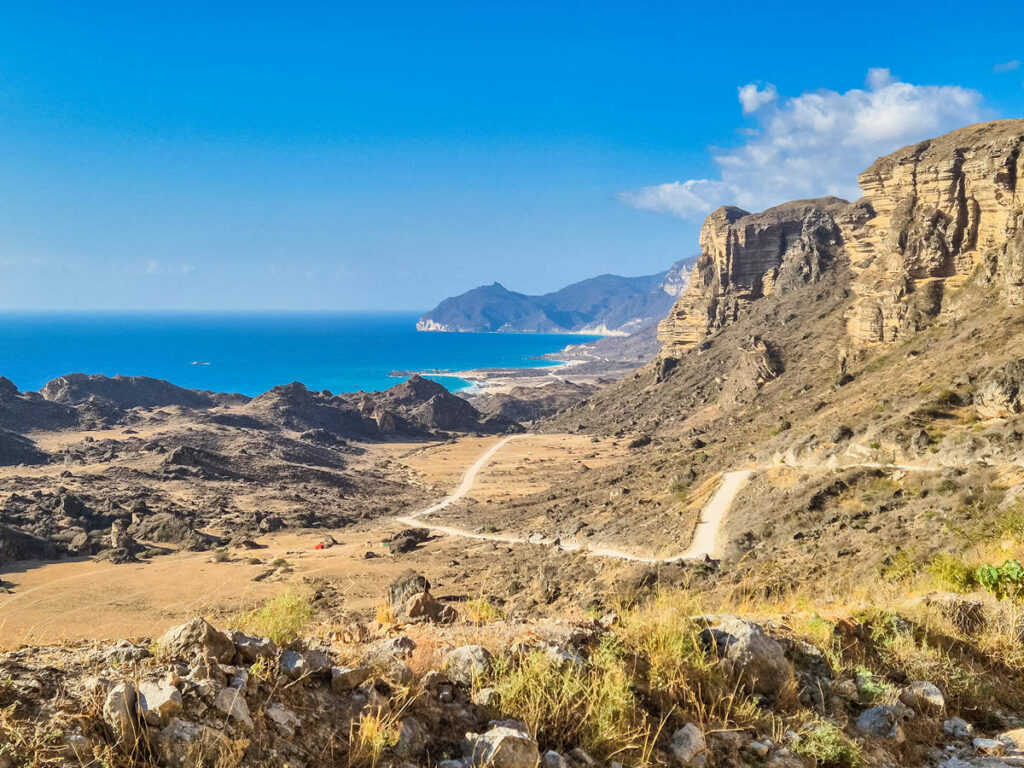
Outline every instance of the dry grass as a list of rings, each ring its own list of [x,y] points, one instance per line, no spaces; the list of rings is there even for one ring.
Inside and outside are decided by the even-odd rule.
[[[463,618],[467,621],[477,625],[482,624],[491,623],[503,620],[505,617],[504,611],[485,596],[481,596],[467,601],[461,606],[461,613]]]

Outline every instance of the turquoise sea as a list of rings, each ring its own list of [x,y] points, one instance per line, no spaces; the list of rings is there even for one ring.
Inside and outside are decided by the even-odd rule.
[[[23,390],[35,390],[57,376],[73,372],[113,375],[139,375],[165,379],[184,387],[257,395],[276,385],[299,381],[311,389],[343,392],[382,390],[403,380],[389,375],[394,371],[426,370],[453,371],[487,367],[532,367],[552,364],[534,357],[597,338],[592,336],[541,334],[418,333],[415,328],[416,313],[250,313],[212,314],[117,313],[17,314],[0,314],[0,372]],[[468,387],[470,383],[455,377],[431,376],[455,391]]]

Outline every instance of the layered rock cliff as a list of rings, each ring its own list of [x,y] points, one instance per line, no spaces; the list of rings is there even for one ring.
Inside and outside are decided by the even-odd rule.
[[[893,342],[921,329],[942,310],[944,297],[973,274],[982,282],[999,286],[1002,298],[1013,305],[1024,303],[1024,201],[1018,191],[1018,181],[1024,174],[1024,120],[1007,120],[975,125],[905,148],[880,159],[858,177],[865,197],[852,204],[833,197],[787,203],[754,215],[734,207],[719,208],[706,219],[700,235],[701,252],[687,290],[658,327],[665,357],[674,357],[736,319],[746,305],[770,293],[816,279],[823,269],[840,260],[853,270],[855,300],[848,319],[848,332],[854,344]]]
[[[915,332],[940,311],[944,295],[980,267],[980,279],[1000,281],[1004,298],[1012,304],[1024,303],[1024,204],[1018,191],[1018,181],[1024,172],[1024,120],[1008,120],[975,125],[902,149],[878,160],[858,177],[874,215],[867,225],[848,235],[848,253],[857,277],[853,285],[858,297],[849,322],[850,335],[858,342],[890,342]]]
[[[659,326],[659,337],[664,345],[663,355],[670,357],[698,343],[709,333],[733,322],[746,305],[778,289],[815,280],[843,251],[842,227],[852,228],[868,215],[864,208],[834,197],[791,202],[754,214],[729,206],[719,208],[706,218],[700,237],[701,254],[694,267],[687,290]]]

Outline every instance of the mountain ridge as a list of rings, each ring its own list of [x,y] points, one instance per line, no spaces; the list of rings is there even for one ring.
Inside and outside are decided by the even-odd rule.
[[[574,333],[604,335],[628,335],[662,318],[685,288],[694,258],[677,261],[665,272],[636,277],[605,274],[585,279],[543,295],[532,295],[511,291],[499,282],[477,287],[457,296],[447,298],[418,320],[417,329],[424,332]]]

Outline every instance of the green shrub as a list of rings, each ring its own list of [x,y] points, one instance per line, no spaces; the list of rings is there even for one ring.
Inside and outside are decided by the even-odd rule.
[[[1007,559],[1002,566],[984,565],[976,569],[976,578],[983,588],[994,595],[998,600],[1017,600],[1024,592],[1024,568],[1019,561],[1012,559]]]
[[[887,581],[894,583],[904,583],[915,577],[920,570],[920,566],[907,552],[901,551],[886,558],[879,567],[879,575]]]
[[[847,737],[838,727],[831,723],[823,723],[814,729],[801,734],[793,749],[797,754],[814,761],[815,765],[824,768],[860,768],[864,763],[864,755],[861,746]]]
[[[285,590],[267,601],[260,607],[242,616],[238,623],[238,629],[262,637],[268,637],[280,646],[285,646],[297,638],[306,628],[312,619],[313,609],[309,599],[290,590]]]
[[[926,571],[936,580],[941,587],[948,590],[962,593],[970,591],[978,585],[976,573],[959,557],[946,553],[940,553],[932,558],[926,567]]]

